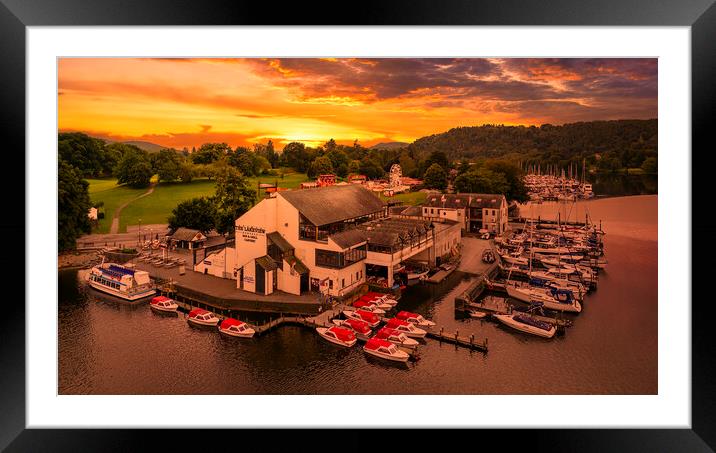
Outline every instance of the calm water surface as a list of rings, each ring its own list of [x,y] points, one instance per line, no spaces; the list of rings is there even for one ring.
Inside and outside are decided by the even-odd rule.
[[[59,393],[66,394],[653,394],[657,393],[657,196],[653,195],[593,200],[578,204],[582,219],[587,208],[593,219],[603,221],[608,268],[600,274],[599,289],[586,297],[583,313],[573,317],[574,324],[564,335],[547,340],[513,331],[491,321],[455,319],[454,300],[474,279],[472,275],[455,273],[440,285],[418,285],[408,288],[398,307],[426,315],[448,330],[489,338],[489,353],[474,352],[428,339],[420,348],[420,361],[394,365],[368,356],[358,347],[347,349],[327,343],[307,327],[282,327],[260,338],[247,339],[226,338],[215,330],[190,327],[181,313],[176,316],[156,314],[145,304],[122,303],[87,288],[78,280],[78,271],[59,272]],[[523,215],[529,210],[544,218],[555,217],[560,208],[564,219],[566,206],[546,203],[535,207],[523,206]]]

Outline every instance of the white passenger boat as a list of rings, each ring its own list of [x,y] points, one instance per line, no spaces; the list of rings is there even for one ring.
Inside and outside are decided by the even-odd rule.
[[[558,311],[579,313],[582,309],[580,302],[575,300],[571,291],[563,290],[559,290],[552,288],[546,288],[534,287],[529,285],[519,286],[512,284],[507,284],[506,289],[509,296],[518,300],[528,303],[538,302],[543,304],[544,308]]]
[[[429,270],[416,270],[412,271],[408,271],[407,276],[408,280],[419,280],[426,277],[429,272]]]
[[[333,322],[335,325],[344,327],[352,330],[355,334],[358,339],[365,341],[367,341],[372,333],[372,330],[367,322],[361,320],[353,319],[339,320],[341,319],[334,319]]]
[[[386,304],[392,307],[396,306],[399,302],[390,295],[391,294],[386,294],[374,292],[368,292],[361,298],[364,299],[368,298],[373,299],[380,301],[378,305],[381,308],[386,308],[379,304]]]
[[[194,324],[198,325],[209,326],[216,326],[220,320],[211,312],[200,308],[196,308],[191,311],[188,316],[187,321]]]
[[[380,322],[380,317],[374,313],[367,311],[358,309],[354,311],[350,310],[345,310],[342,312],[347,318],[351,319],[355,319],[365,321],[372,328],[377,327]]]
[[[399,349],[392,343],[388,341],[375,338],[371,338],[362,349],[367,353],[377,357],[393,361],[403,362],[407,362],[409,355],[408,353]]]
[[[129,266],[125,266],[113,263],[103,263],[92,268],[87,277],[88,284],[93,288],[103,292],[126,300],[133,301],[154,295],[156,292],[150,279],[148,272],[135,269]]]
[[[176,312],[178,305],[175,301],[167,297],[163,296],[158,296],[151,299],[150,303],[150,307],[153,309],[164,312]]]
[[[405,334],[406,336],[416,338],[424,338],[427,333],[426,331],[417,327],[413,324],[396,318],[392,318],[387,321],[386,327],[396,330]]]
[[[365,301],[361,299],[353,302],[353,307],[357,309],[363,309],[361,310],[369,311],[378,315],[383,315],[386,313],[383,309],[378,307],[375,303]]]
[[[343,327],[333,326],[329,328],[317,327],[316,330],[321,337],[335,344],[346,347],[352,347],[357,342],[357,338],[352,330]]]
[[[492,316],[499,321],[504,324],[515,329],[531,334],[546,338],[552,338],[556,332],[556,328],[554,325],[538,320],[530,315],[525,313],[513,313],[511,314],[493,314]]]
[[[232,318],[227,318],[223,320],[219,326],[219,330],[220,332],[231,336],[245,338],[250,338],[254,336],[255,330],[246,323],[242,321]]]
[[[415,339],[409,338],[403,333],[395,329],[387,327],[383,327],[375,334],[374,338],[385,340],[389,341],[399,346],[412,349],[417,347],[419,343]]]
[[[483,311],[475,310],[468,310],[468,312],[471,318],[482,319],[487,317],[488,313]]]

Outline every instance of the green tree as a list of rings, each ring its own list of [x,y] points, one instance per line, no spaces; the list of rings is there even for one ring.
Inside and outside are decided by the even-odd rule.
[[[193,152],[191,156],[193,163],[198,164],[211,164],[232,151],[228,144],[224,143],[207,143],[202,145],[199,149]]]
[[[485,162],[485,168],[497,174],[502,174],[509,187],[505,191],[491,192],[489,193],[503,193],[508,200],[515,200],[519,202],[525,202],[529,200],[528,191],[524,183],[522,170],[516,165],[505,160],[489,160]]]
[[[454,184],[456,190],[461,193],[476,193],[499,194],[506,194],[509,190],[510,186],[503,173],[497,173],[483,167],[478,167],[456,177]]]
[[[315,177],[322,174],[332,174],[334,171],[332,164],[329,158],[325,156],[321,156],[314,159],[308,171],[309,177]]]
[[[348,173],[351,174],[358,174],[360,171],[360,167],[361,163],[360,160],[351,160],[348,166]]]
[[[151,163],[147,153],[141,150],[130,149],[122,156],[115,169],[114,173],[118,180],[118,184],[126,184],[132,187],[145,187],[150,184],[150,180],[154,173],[152,169]]]
[[[91,231],[88,213],[91,206],[89,195],[89,183],[82,179],[82,171],[72,166],[60,158],[58,164],[58,247],[60,251],[75,249],[76,239],[83,234]]]
[[[234,231],[234,224],[235,220],[246,212],[252,207],[256,200],[256,193],[254,189],[250,187],[247,179],[238,171],[233,167],[229,165],[217,165],[216,182],[216,190],[214,201],[216,207],[215,216],[215,227],[218,232],[222,234],[230,233]]]
[[[200,197],[187,200],[180,203],[173,209],[172,214],[168,217],[168,221],[170,229],[175,230],[180,227],[184,227],[198,230],[206,233],[215,227],[216,215],[216,206],[213,199],[206,197]]]
[[[443,190],[447,188],[447,174],[443,168],[438,163],[434,163],[426,170],[424,178],[424,184],[426,188],[436,189]]]
[[[657,174],[658,172],[658,162],[656,157],[649,157],[644,160],[644,161],[641,166],[642,170],[646,173],[651,174]]]
[[[159,180],[164,182],[173,181],[179,179],[182,173],[183,160],[175,150],[171,149],[162,149],[155,155],[154,162],[154,171],[158,174]]]
[[[370,179],[375,179],[382,178],[385,173],[382,167],[379,163],[372,159],[367,156],[361,160],[359,169],[360,173],[364,175]]]
[[[78,169],[84,177],[91,177],[108,176],[116,163],[119,156],[113,152],[108,152],[103,141],[78,132],[70,133],[58,133],[58,152],[59,158],[63,159],[66,163]]]
[[[181,163],[179,171],[179,178],[182,182],[187,183],[191,182],[194,176],[195,172],[194,165],[189,161],[185,161]]]
[[[305,145],[299,142],[290,142],[283,148],[281,156],[281,164],[302,173],[308,170],[312,160],[309,158],[310,154]]]
[[[417,166],[414,159],[410,156],[408,152],[402,152],[399,158],[399,164],[401,167],[402,174],[406,176],[414,176]]]

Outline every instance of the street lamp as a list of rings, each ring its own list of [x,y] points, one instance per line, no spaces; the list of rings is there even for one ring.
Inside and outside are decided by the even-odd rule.
[[[138,219],[139,224],[138,235],[138,245],[142,246],[141,245],[141,219],[142,218]]]

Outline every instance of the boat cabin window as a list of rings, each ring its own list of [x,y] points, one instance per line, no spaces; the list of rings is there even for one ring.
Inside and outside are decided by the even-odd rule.
[[[389,349],[388,351],[385,347],[381,347],[377,350],[380,352],[385,353],[389,353]]]
[[[328,336],[335,338],[335,334],[331,331],[327,331],[326,334]]]

